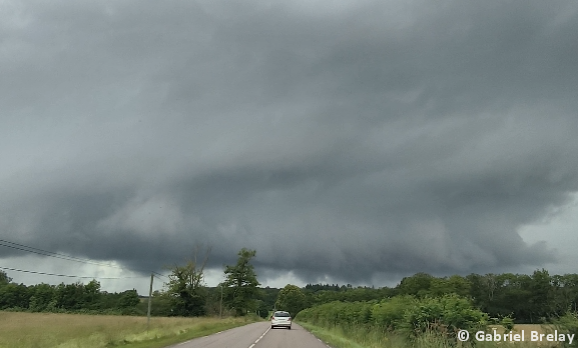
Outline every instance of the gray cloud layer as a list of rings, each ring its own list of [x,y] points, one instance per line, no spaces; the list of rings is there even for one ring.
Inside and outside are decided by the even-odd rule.
[[[0,148],[0,228],[4,239],[96,259],[115,259],[133,268],[153,268],[188,257],[195,242],[213,246],[211,265],[216,267],[233,260],[241,246],[258,249],[257,263],[264,272],[292,270],[303,279],[313,281],[325,275],[353,282],[414,272],[455,273],[543,265],[558,259],[548,243],[526,244],[517,232],[520,226],[543,218],[553,207],[562,206],[578,188],[578,95],[578,44],[578,5],[572,1],[518,3],[445,1],[434,6],[426,1],[319,2],[315,5],[279,2],[185,1],[168,4],[150,1],[38,2],[7,2],[0,3]]]

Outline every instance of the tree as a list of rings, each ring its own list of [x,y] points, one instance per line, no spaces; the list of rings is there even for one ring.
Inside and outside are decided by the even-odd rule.
[[[540,317],[542,321],[552,314],[553,309],[550,305],[551,300],[552,286],[551,284],[552,280],[547,270],[543,269],[534,271],[534,272],[531,278],[529,289],[531,293],[530,301],[530,307],[532,311],[532,320],[535,320]]]
[[[172,306],[172,300],[169,296],[165,291],[161,291],[155,290],[152,294],[152,301],[151,316],[160,316],[167,317],[175,314],[171,313]],[[135,312],[139,315],[146,315],[148,310],[148,301],[140,301],[135,307]]]
[[[578,274],[566,274],[562,276],[553,276],[553,279],[556,285],[557,285],[553,296],[556,300],[560,315],[564,314],[567,311],[572,311],[577,312],[578,294]]]
[[[100,290],[101,286],[99,282],[93,279],[88,284],[84,286],[84,299],[85,307],[92,309],[99,309],[101,293]]]
[[[28,287],[28,292],[31,297],[29,301],[29,307],[28,307],[30,311],[44,311],[53,300],[55,291],[55,287],[48,284],[43,283],[35,285]]]
[[[225,266],[224,272],[226,276],[226,280],[222,284],[224,288],[224,301],[227,306],[235,311],[236,316],[244,316],[248,311],[255,311],[257,304],[255,299],[258,294],[258,288],[259,284],[253,265],[250,264],[251,259],[256,256],[256,251],[243,248],[238,254],[238,259],[236,265],[232,266]]]
[[[0,310],[11,308],[17,308],[22,309],[27,308],[29,300],[28,289],[24,284],[19,284],[10,283],[0,287]]]
[[[471,284],[469,280],[465,278],[458,275],[454,275],[450,277],[438,278],[431,279],[429,294],[435,297],[441,297],[441,296],[454,293],[462,297],[466,297],[470,295]]]
[[[119,294],[119,298],[117,304],[117,308],[119,308],[123,314],[136,314],[136,307],[140,302],[137,291],[134,289],[130,290],[127,290]]]
[[[259,317],[266,319],[268,318],[270,310],[270,308],[267,304],[267,303],[262,300],[257,300],[257,308],[256,312]]]
[[[426,273],[421,272],[409,277],[404,277],[401,281],[397,288],[400,294],[413,295],[419,297],[424,297],[429,294],[431,283],[434,277]]]
[[[308,306],[307,300],[306,296],[300,288],[294,285],[287,284],[284,288],[280,290],[275,306],[277,310],[283,310],[288,312],[294,317],[302,310]]]
[[[267,313],[275,308],[275,303],[278,297],[278,292],[279,294],[280,289],[275,288],[271,288],[268,286],[260,289],[260,300],[262,300],[263,304],[263,309],[266,309]]]
[[[0,270],[0,285],[5,285],[9,284],[12,280],[13,279],[9,277],[5,271]]]
[[[174,265],[169,276],[169,282],[166,283],[167,289],[167,293],[171,300],[171,305],[172,315],[179,316],[200,316],[206,314],[206,292],[203,285],[204,268],[208,259],[210,248],[208,248],[206,252],[203,260],[200,265],[197,262],[197,249],[195,249],[193,260],[188,261],[186,265],[182,266]]]

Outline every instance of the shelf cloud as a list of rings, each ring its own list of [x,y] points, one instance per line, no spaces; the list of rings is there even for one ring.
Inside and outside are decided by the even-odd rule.
[[[257,249],[256,267],[267,279],[289,273],[306,283],[330,279],[353,283],[367,283],[422,271],[442,275],[524,270],[562,262],[549,237],[576,239],[571,235],[545,234],[543,240],[528,241],[521,237],[520,227],[538,222],[569,203],[578,188],[578,60],[578,4],[574,1],[543,2],[375,1],[262,2],[258,1],[177,1],[169,3],[149,1],[6,1],[0,2],[0,239],[95,260],[111,260],[130,269],[157,269],[190,257],[195,245],[211,246],[210,269],[235,261],[239,248]],[[21,256],[21,250],[5,249],[2,258]]]

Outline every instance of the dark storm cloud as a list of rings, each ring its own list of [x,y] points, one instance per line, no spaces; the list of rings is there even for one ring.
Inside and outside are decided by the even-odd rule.
[[[556,254],[547,243],[527,244],[518,233],[520,226],[539,220],[554,207],[563,205],[578,188],[577,130],[578,46],[574,37],[578,29],[578,7],[574,2],[522,3],[447,1],[434,6],[426,2],[326,2],[301,4],[211,1],[163,2],[52,2],[2,3],[0,14],[0,87],[2,166],[1,225],[5,239],[97,259],[115,259],[138,270],[157,267],[188,258],[195,244],[212,245],[211,267],[233,262],[240,247],[258,249],[257,267],[268,275],[290,270],[309,282],[327,276],[348,281],[367,281],[376,275],[390,277],[421,271],[443,274],[539,266],[556,261]]]

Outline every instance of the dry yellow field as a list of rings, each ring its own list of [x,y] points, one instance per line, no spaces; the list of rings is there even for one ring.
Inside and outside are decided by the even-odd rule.
[[[151,318],[150,330],[147,330],[147,317],[62,314],[0,312],[0,348],[97,348],[126,343],[126,347],[159,347],[168,342],[172,343],[191,338],[246,324],[249,319],[231,318],[226,319],[208,318]]]

